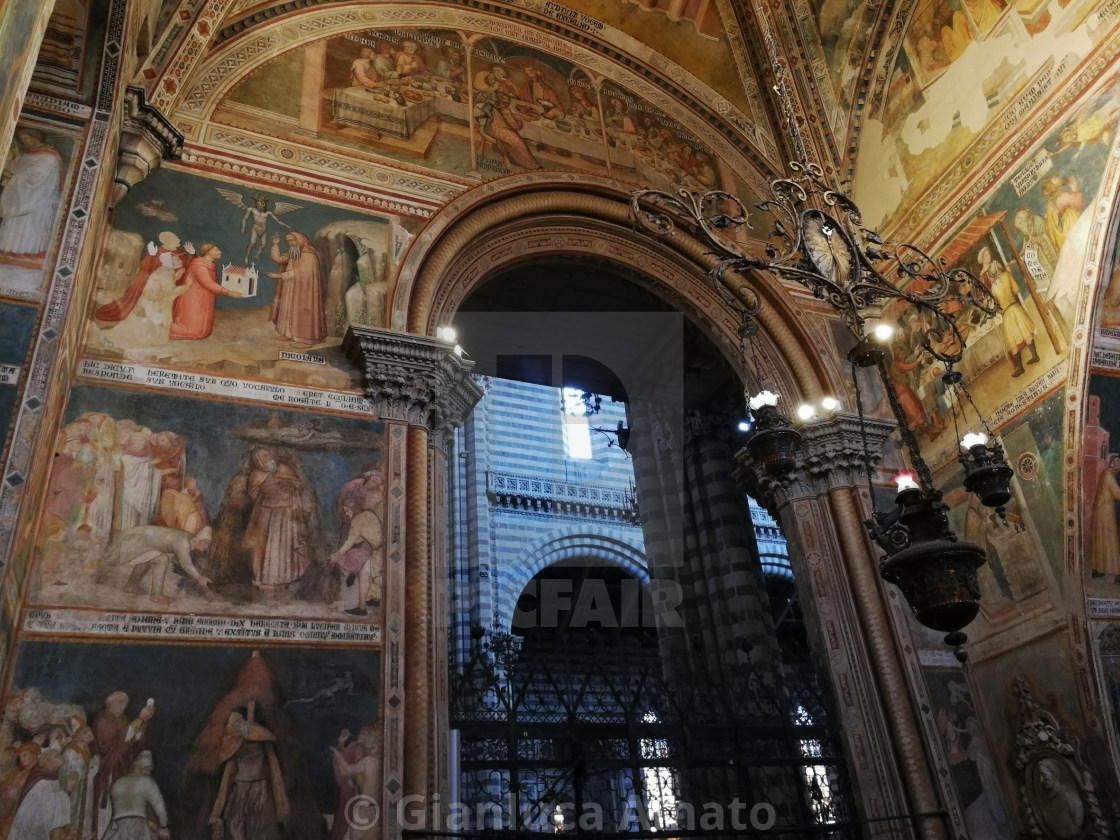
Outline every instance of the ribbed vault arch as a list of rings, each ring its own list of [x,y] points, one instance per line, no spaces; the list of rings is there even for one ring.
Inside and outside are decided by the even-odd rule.
[[[533,261],[591,258],[629,275],[639,285],[676,306],[702,328],[741,374],[738,330],[740,318],[720,297],[707,274],[714,261],[706,245],[681,232],[669,240],[658,240],[634,231],[630,213],[628,186],[605,178],[567,175],[546,179],[539,174],[512,176],[480,186],[448,203],[415,240],[400,269],[391,304],[391,328],[432,336],[439,325],[451,322],[457,309],[473,290],[505,270]],[[809,331],[797,304],[786,289],[771,277],[758,276],[748,283],[764,303],[758,317],[779,384],[800,395],[843,392],[843,380],[832,358],[819,351],[820,339]],[[749,294],[746,279],[736,293]]]
[[[510,567],[517,573],[502,584],[495,607],[497,625],[506,629],[511,628],[519,596],[534,577],[547,567],[569,560],[585,560],[589,565],[600,564],[614,566],[642,581],[648,580],[649,575],[642,546],[636,541],[624,541],[607,529],[593,526],[577,533],[554,531],[539,540]]]

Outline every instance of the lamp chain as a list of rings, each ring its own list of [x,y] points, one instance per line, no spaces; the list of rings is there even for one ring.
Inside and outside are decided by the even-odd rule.
[[[919,477],[921,486],[926,495],[932,499],[940,500],[941,496],[940,492],[935,488],[930,470],[920,453],[920,446],[902,407],[895,389],[890,382],[885,359],[880,358],[876,365],[883,382],[890,406],[897,422],[900,436],[906,450],[910,454],[911,466]]]
[[[792,79],[783,57],[780,42],[775,34],[766,5],[762,0],[754,0],[753,4],[755,16],[761,24],[767,56],[771,63],[775,81],[772,89],[782,110],[786,129],[793,142],[794,152],[794,159],[807,163],[813,162],[813,158],[803,136],[794,106],[795,91]]]
[[[853,386],[860,429],[862,451],[870,503],[872,520],[878,517],[879,513],[876,502],[876,497],[874,489],[874,478],[865,421],[865,414],[861,389],[858,382],[858,369],[855,364],[851,364]]]

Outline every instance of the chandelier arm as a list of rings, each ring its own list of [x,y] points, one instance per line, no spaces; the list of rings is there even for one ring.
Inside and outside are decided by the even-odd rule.
[[[647,188],[632,194],[630,204],[635,225],[661,238],[670,238],[676,234],[678,227],[686,228],[691,235],[699,237],[714,250],[716,258],[735,260],[750,256],[730,239],[716,234],[716,230],[741,227],[752,228],[747,210],[739,198],[723,191],[712,191],[700,195],[681,188],[675,195]],[[719,213],[709,217],[705,215],[709,207],[718,202],[735,214]]]

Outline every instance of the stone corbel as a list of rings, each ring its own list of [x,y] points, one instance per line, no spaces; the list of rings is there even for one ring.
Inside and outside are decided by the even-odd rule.
[[[110,206],[116,206],[132,187],[146,178],[151,171],[159,167],[164,159],[177,159],[182,156],[184,136],[160,111],[147,102],[144,89],[138,86],[127,86],[125,93],[117,164]]]
[[[460,425],[483,395],[483,391],[470,376],[475,363],[462,359],[447,342],[432,338],[363,327],[350,326],[343,341],[343,349],[349,359],[362,369],[365,392],[379,418],[425,427],[435,435],[444,435]]]
[[[800,428],[802,441],[797,458],[797,467],[789,476],[779,480],[770,477],[743,447],[735,456],[738,465],[737,478],[740,484],[772,514],[793,499],[822,497],[836,487],[857,487],[867,485],[866,452],[875,458],[896,427],[895,421],[865,418],[861,427],[859,416],[840,413],[825,421],[815,422]]]

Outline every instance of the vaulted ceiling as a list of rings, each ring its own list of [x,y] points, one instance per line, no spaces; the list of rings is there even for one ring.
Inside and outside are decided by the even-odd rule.
[[[1054,95],[1062,87],[1083,93],[1116,50],[1111,5],[1090,0],[799,0],[795,2],[704,0],[517,0],[513,2],[313,2],[255,3],[242,0],[166,0],[154,25],[157,35],[138,75],[153,101],[187,134],[189,144],[226,157],[262,157],[284,168],[320,167],[344,180],[378,183],[401,199],[432,209],[488,174],[440,156],[437,141],[367,143],[353,131],[322,132],[318,91],[343,84],[359,48],[388,41],[396,54],[405,39],[419,40],[421,54],[430,66],[449,50],[466,53],[471,78],[496,63],[505,64],[522,86],[528,69],[537,68],[565,111],[573,104],[572,86],[595,91],[608,123],[645,114],[722,163],[722,186],[758,196],[791,158],[812,157],[862,202],[871,223],[922,230],[935,239],[959,220],[954,201],[964,185],[995,183],[1026,116],[1045,113],[1050,121],[1070,104]],[[541,161],[543,168],[581,165],[575,161]],[[652,160],[635,157],[631,170],[638,172]]]

